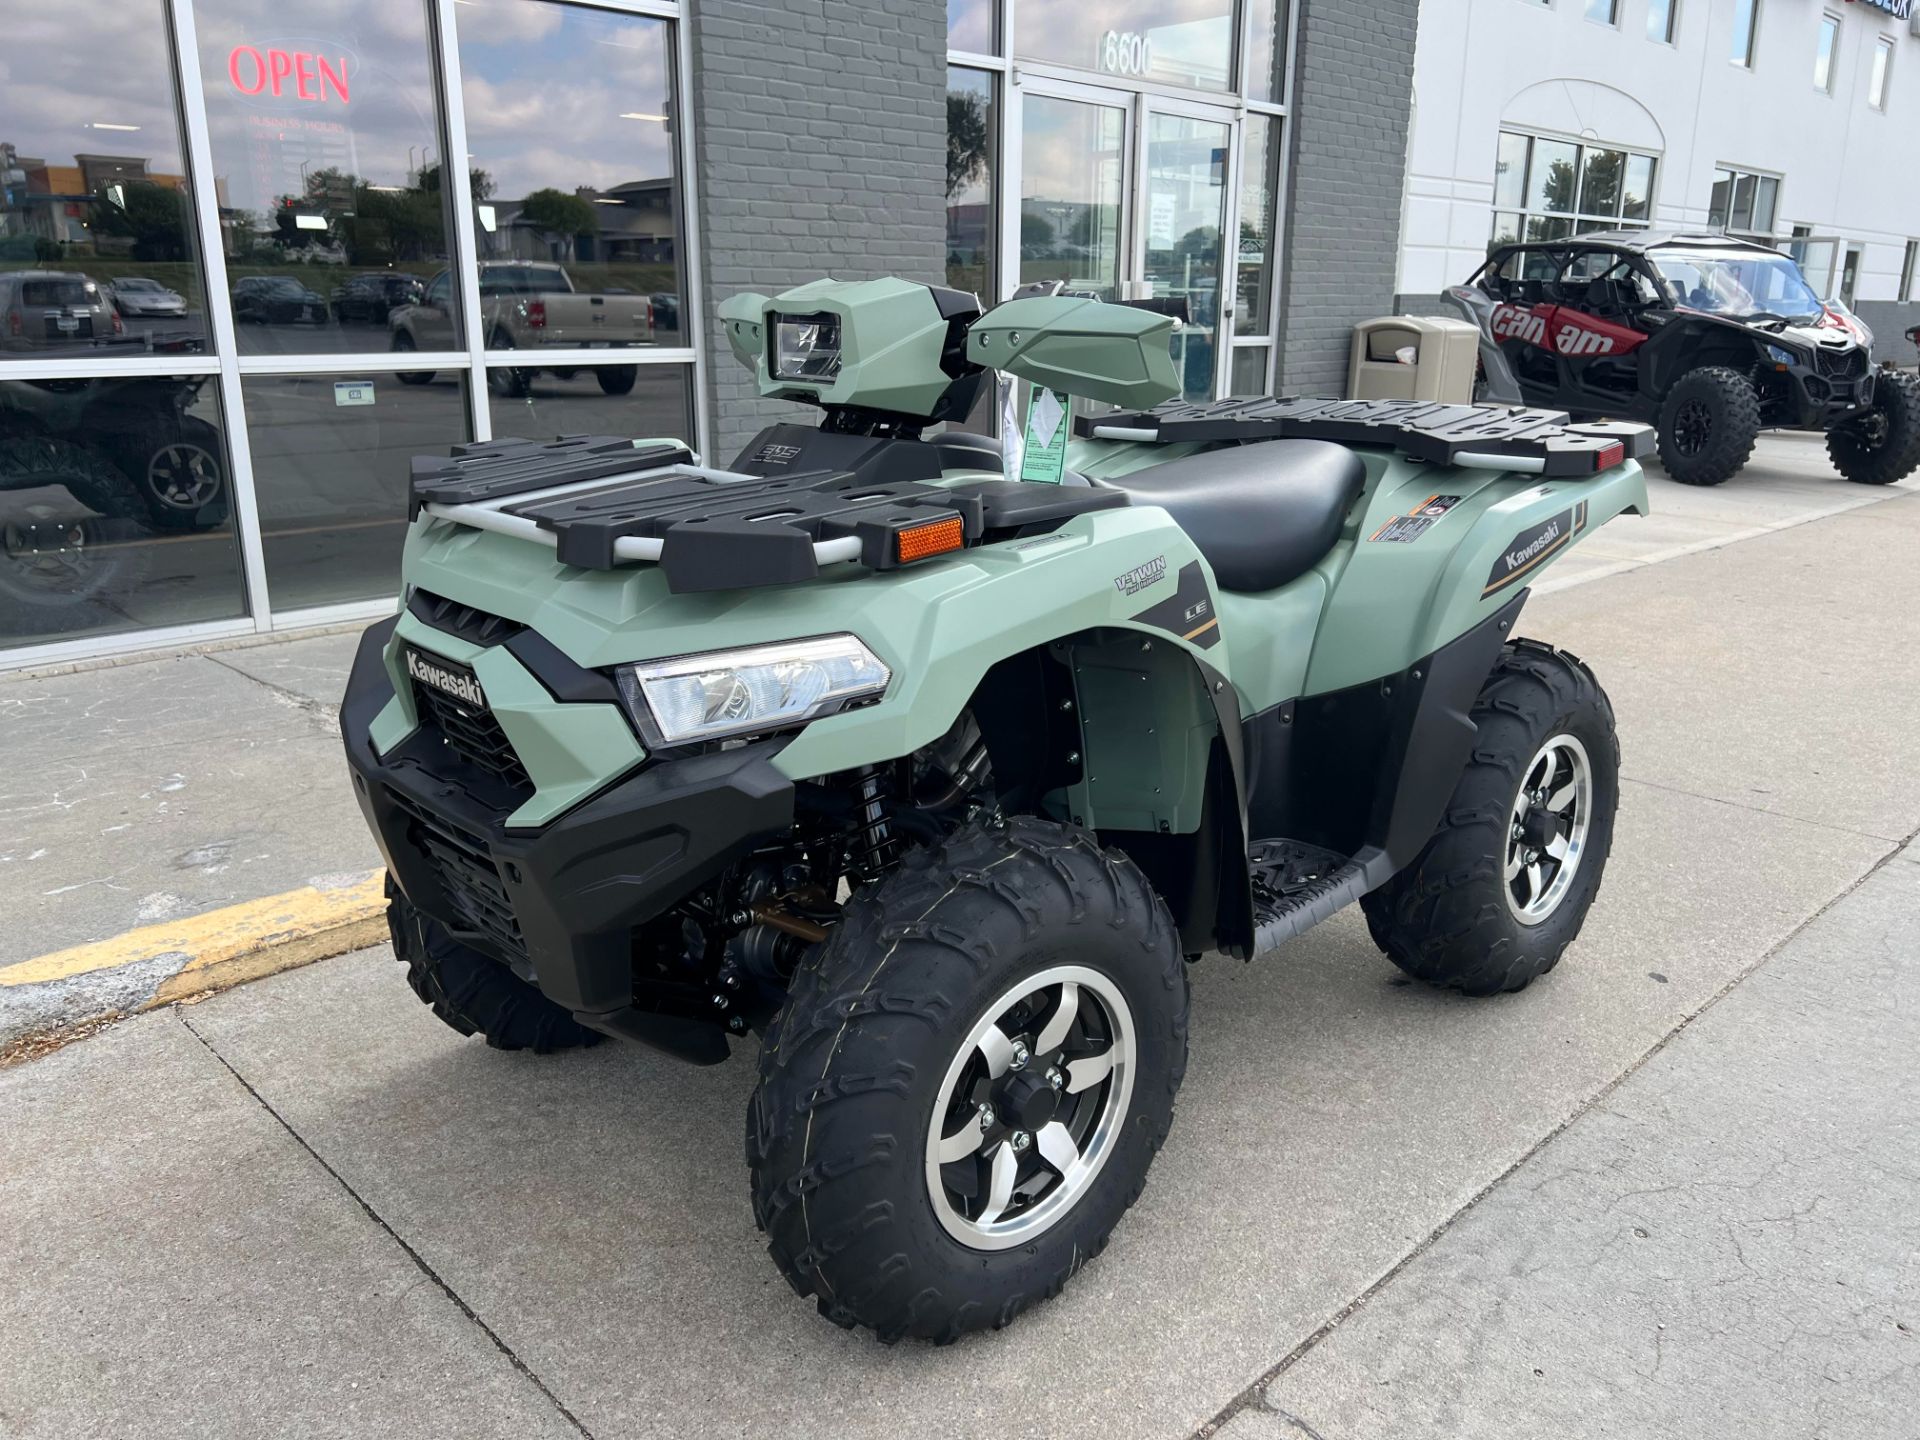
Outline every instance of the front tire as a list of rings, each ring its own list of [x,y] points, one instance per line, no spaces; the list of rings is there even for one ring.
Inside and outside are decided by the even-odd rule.
[[[1517,990],[1553,968],[1577,934],[1597,893],[1611,845],[1618,795],[1619,752],[1611,703],[1590,670],[1574,656],[1532,640],[1514,640],[1504,649],[1471,709],[1477,732],[1470,760],[1432,837],[1415,861],[1361,902],[1374,941],[1399,968],[1418,979],[1476,996]]]
[[[1758,396],[1751,382],[1735,370],[1715,366],[1691,370],[1676,382],[1661,405],[1657,423],[1658,458],[1669,477],[1681,483],[1705,487],[1722,483],[1740,470],[1749,459],[1759,431],[1761,418]]]
[[[943,1341],[1010,1322],[1026,1305],[1055,1294],[1106,1239],[1136,1197],[1167,1130],[1186,1061],[1187,981],[1173,921],[1136,866],[1080,830],[1027,818],[1001,828],[968,825],[937,848],[912,852],[892,875],[854,899],[831,937],[802,967],[764,1045],[746,1131],[754,1210],[774,1260],[797,1292],[840,1326],[867,1326],[888,1343],[907,1336]]]
[[[609,366],[596,369],[595,377],[602,393],[608,396],[625,396],[633,390],[637,379],[638,366]]]
[[[389,932],[395,957],[406,965],[409,985],[443,1022],[463,1036],[481,1034],[492,1049],[529,1050],[539,1054],[594,1045],[604,1037],[576,1022],[568,1011],[546,998],[535,986],[519,978],[506,965],[455,940],[440,923],[421,913],[388,877],[387,886]]]
[[[1893,483],[1920,469],[1920,378],[1900,371],[1882,371],[1875,379],[1875,399],[1868,414],[1829,431],[1826,442],[1831,461],[1844,478],[1859,484],[1884,485]]]

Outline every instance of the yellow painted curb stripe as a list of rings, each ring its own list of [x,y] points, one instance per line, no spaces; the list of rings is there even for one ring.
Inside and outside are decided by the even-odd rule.
[[[322,890],[310,887],[227,907],[177,921],[140,928],[121,935],[0,967],[0,987],[15,987],[68,979],[169,955],[181,957],[180,969],[160,986],[150,1004],[160,1005],[211,989],[219,989],[375,943],[384,938],[384,871],[375,871],[349,886]]]

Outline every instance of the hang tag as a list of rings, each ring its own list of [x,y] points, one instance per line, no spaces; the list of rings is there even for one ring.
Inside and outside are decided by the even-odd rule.
[[[1068,421],[1069,397],[1063,392],[1045,388],[1035,388],[1029,407],[1019,479],[1030,482],[1060,484],[1064,476],[1066,445],[1070,429]]]

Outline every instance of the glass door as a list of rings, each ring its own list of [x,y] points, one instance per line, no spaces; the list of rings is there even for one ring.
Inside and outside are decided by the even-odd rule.
[[[1171,345],[1185,399],[1202,401],[1226,394],[1230,367],[1221,361],[1234,329],[1234,264],[1223,242],[1232,225],[1235,119],[1219,106],[1061,81],[1037,80],[1021,87],[1018,265],[1009,269],[1022,283],[1055,280],[1106,300],[1184,301],[1185,321]]]

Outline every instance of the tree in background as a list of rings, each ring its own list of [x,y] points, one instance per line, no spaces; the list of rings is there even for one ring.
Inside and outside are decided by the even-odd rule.
[[[90,206],[89,225],[98,234],[132,238],[132,258],[147,261],[177,261],[189,259],[187,245],[188,221],[184,197],[180,191],[146,181],[127,181],[114,183],[118,204],[105,189],[95,195]]]
[[[545,236],[558,240],[562,248],[562,259],[572,259],[576,238],[598,233],[598,217],[591,203],[581,197],[548,187],[529,193],[522,202],[518,218]]]
[[[950,91],[947,96],[947,150],[946,195],[950,199],[962,189],[980,179],[986,170],[991,143],[991,136],[984,104],[978,94]]]

